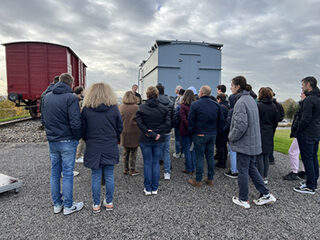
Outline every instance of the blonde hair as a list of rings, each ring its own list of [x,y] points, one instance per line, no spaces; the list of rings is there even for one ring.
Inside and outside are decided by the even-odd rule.
[[[96,108],[102,104],[109,106],[113,105],[117,105],[117,98],[111,87],[108,84],[104,83],[93,83],[86,92],[83,103],[83,107],[92,108]]]
[[[122,99],[122,103],[125,104],[137,104],[138,100],[134,93],[131,91],[127,91],[124,95]]]
[[[159,94],[159,92],[157,88],[153,86],[151,86],[147,88],[147,90],[146,94],[148,99],[153,98],[158,98]]]

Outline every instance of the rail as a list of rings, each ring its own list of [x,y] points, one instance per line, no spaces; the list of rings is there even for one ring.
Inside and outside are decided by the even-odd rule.
[[[21,122],[34,119],[32,116],[27,116],[29,117],[25,117],[16,119],[3,122],[0,122],[0,127],[6,126],[20,122]]]

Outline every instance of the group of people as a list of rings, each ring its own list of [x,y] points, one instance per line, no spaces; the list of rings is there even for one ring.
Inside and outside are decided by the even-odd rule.
[[[260,194],[259,198],[253,201],[256,205],[273,204],[276,200],[267,187],[268,181],[269,162],[273,163],[273,137],[278,123],[283,117],[283,108],[275,101],[272,89],[263,87],[259,91],[257,96],[242,75],[232,79],[231,84],[232,95],[226,96],[226,87],[222,85],[217,86],[217,96],[213,98],[211,86],[204,85],[198,91],[192,86],[185,90],[180,86],[176,87],[177,97],[168,97],[165,93],[165,87],[160,84],[148,87],[146,94],[147,99],[143,102],[137,90],[137,85],[133,85],[132,90],[125,93],[118,107],[116,95],[107,83],[96,83],[91,85],[82,98],[73,93],[73,76],[64,72],[45,92],[42,97],[42,118],[48,138],[51,163],[51,192],[55,213],[62,212],[67,215],[83,209],[83,202],[73,202],[73,173],[75,160],[84,148],[84,165],[92,170],[92,184],[93,212],[100,212],[102,205],[108,210],[113,210],[114,176],[114,165],[119,162],[119,143],[123,148],[123,174],[134,176],[141,174],[136,167],[137,151],[139,146],[143,157],[144,195],[158,195],[160,174],[160,162],[163,162],[164,179],[169,181],[171,177],[171,163],[170,148],[171,130],[174,129],[175,143],[175,152],[172,157],[185,159],[185,166],[182,172],[192,176],[187,182],[194,187],[201,187],[204,173],[204,160],[205,158],[208,171],[204,181],[208,186],[213,186],[214,167],[225,168],[229,151],[231,169],[224,174],[229,177],[238,179],[239,195],[231,199],[234,203],[245,208],[251,208],[248,196],[249,175]],[[293,189],[298,192],[314,194],[319,176],[317,153],[320,136],[320,94],[315,77],[307,77],[302,80],[302,87],[306,97],[293,123],[293,132],[299,146],[308,181]],[[102,180],[105,182],[106,194],[102,204],[100,196]],[[76,154],[79,139],[84,142]],[[60,188],[61,174],[62,172],[62,194]]]

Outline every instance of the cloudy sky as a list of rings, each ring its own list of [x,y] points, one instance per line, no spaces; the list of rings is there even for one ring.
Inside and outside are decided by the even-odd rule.
[[[132,84],[137,82],[138,70],[139,63],[148,57],[148,51],[156,39],[170,39],[201,41],[223,44],[222,53],[222,82],[229,88],[232,77],[240,74],[245,76],[256,92],[261,86],[269,86],[273,88],[280,102],[290,97],[298,100],[300,89],[300,81],[304,76],[313,75],[320,81],[320,23],[319,19],[320,5],[320,0],[263,0],[217,0],[213,1],[205,0],[194,1],[190,0],[61,0],[3,0],[0,7],[0,43],[19,41],[44,41],[66,45],[73,49],[88,66],[87,79],[89,84],[93,82],[104,81],[112,85],[119,95],[130,88]],[[6,94],[5,58],[4,47],[0,45],[0,94]]]

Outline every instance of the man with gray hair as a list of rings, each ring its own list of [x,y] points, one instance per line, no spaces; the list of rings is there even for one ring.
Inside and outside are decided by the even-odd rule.
[[[73,173],[78,142],[81,136],[81,120],[80,109],[77,96],[72,93],[72,88],[74,79],[69,73],[64,73],[59,76],[59,82],[55,84],[51,92],[45,96],[43,106],[43,119],[45,127],[47,139],[49,144],[50,157],[51,161],[51,177],[50,179],[51,193],[54,206],[54,214],[60,213],[63,210],[64,215],[68,215],[77,211],[80,211],[83,207],[83,202],[73,202]],[[60,185],[61,173],[63,173],[62,186],[62,192],[61,194]]]
[[[207,177],[205,181],[209,186],[213,186],[214,164],[214,146],[217,132],[222,130],[224,123],[224,119],[221,107],[218,103],[210,99],[211,90],[210,86],[205,85],[200,88],[199,95],[200,99],[196,101],[191,104],[190,110],[188,118],[189,127],[189,132],[193,134],[192,138],[196,155],[196,179],[191,179],[187,182],[195,187],[200,187],[202,184],[202,179],[204,168],[204,155],[207,161],[208,173]]]

